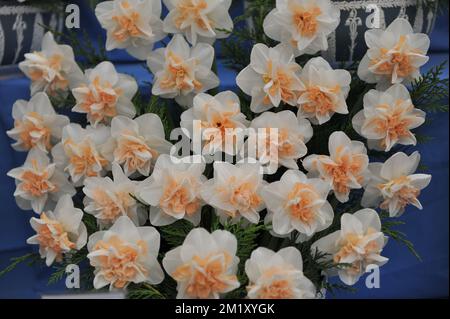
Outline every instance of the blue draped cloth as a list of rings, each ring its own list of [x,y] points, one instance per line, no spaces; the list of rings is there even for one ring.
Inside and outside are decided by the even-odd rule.
[[[419,133],[434,137],[431,141],[416,147],[422,155],[423,162],[433,176],[430,186],[424,190],[420,198],[425,210],[421,211],[410,207],[401,218],[406,224],[398,228],[407,234],[422,258],[422,261],[417,260],[404,246],[391,239],[382,254],[391,259],[386,265],[380,268],[381,276],[380,289],[369,289],[365,287],[363,278],[356,286],[357,293],[338,292],[333,298],[427,298],[448,296],[449,206],[448,192],[449,186],[449,115],[441,113],[437,115],[428,114],[432,121],[428,126],[420,128]],[[13,195],[15,188],[14,181],[6,176],[7,171],[23,164],[26,154],[16,152],[10,147],[11,141],[4,132],[14,126],[11,114],[12,105],[18,99],[29,99],[29,81],[20,75],[4,78],[0,75],[0,196],[2,208],[0,212],[0,270],[7,266],[10,258],[23,255],[36,250],[25,243],[26,239],[34,234],[28,222],[32,213],[22,211],[16,206]],[[0,298],[39,298],[42,293],[52,293],[64,291],[63,283],[48,286],[47,281],[52,269],[36,266],[32,267],[22,264],[13,271],[0,279]],[[431,37],[432,41],[431,58],[424,71],[448,59],[448,17],[443,17],[437,23],[436,28]],[[133,75],[138,81],[143,90],[148,88],[144,83],[152,80],[149,73],[137,62],[123,51],[118,50],[109,54],[108,58],[114,62],[119,72]],[[105,33],[100,30],[94,17],[86,8],[82,6],[82,23],[87,26],[92,39]],[[235,72],[231,71],[219,63],[218,72],[222,83],[220,89],[235,89]],[[448,77],[448,69],[443,76]],[[233,12],[240,9],[233,7]]]

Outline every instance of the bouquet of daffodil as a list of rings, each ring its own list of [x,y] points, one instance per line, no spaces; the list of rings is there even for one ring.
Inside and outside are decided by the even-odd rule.
[[[366,32],[367,53],[359,63],[337,67],[318,55],[328,47],[327,37],[340,24],[340,12],[330,0],[249,0],[244,16],[237,18],[241,25],[235,28],[228,11],[232,0],[163,0],[169,14],[163,19],[161,0],[116,0],[99,2],[94,11],[106,34],[105,51],[120,49],[145,62],[153,76],[150,101],[142,97],[135,78],[121,73],[97,51],[82,68],[76,61],[79,57],[69,45],[56,43],[51,31],[45,35],[40,52],[29,53],[19,67],[31,81],[31,100],[18,100],[12,109],[15,125],[8,133],[16,150],[29,152],[24,165],[7,173],[16,180],[15,198],[20,208],[35,212],[29,223],[37,233],[26,242],[39,245],[39,256],[56,269],[51,281],[62,277],[67,264],[83,265],[83,288],[125,290],[130,298],[319,298],[325,289],[335,288],[326,278],[337,275],[346,286],[353,286],[371,265],[381,266],[389,260],[382,254],[389,235],[412,246],[392,225],[409,204],[421,209],[419,194],[430,182],[432,176],[418,172],[420,153],[404,154],[399,147],[418,143],[413,130],[424,124],[427,110],[448,93],[448,80],[439,79],[440,67],[422,76],[419,69],[426,63],[430,40],[426,34],[415,33],[406,19],[395,19],[385,30],[375,29]],[[236,92],[220,90],[213,42],[221,38],[224,60],[238,71]],[[73,124],[67,116],[58,114],[61,105],[86,116],[87,125]],[[169,109],[182,109],[181,119],[175,117]]]

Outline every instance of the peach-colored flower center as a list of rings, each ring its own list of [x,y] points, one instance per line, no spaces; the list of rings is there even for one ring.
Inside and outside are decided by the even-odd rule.
[[[269,286],[266,286],[261,289],[259,293],[259,298],[262,299],[292,299],[293,297],[293,293],[290,282],[289,281],[285,279],[280,279],[282,280],[276,280],[272,282]]]
[[[312,37],[317,33],[318,27],[318,23],[317,18],[321,13],[321,9],[318,7],[314,7],[308,10],[300,7],[294,11],[293,16],[293,22],[298,32],[303,36],[308,38]]]
[[[226,134],[226,130],[229,129],[234,129],[236,126],[234,122],[231,118],[235,113],[233,112],[226,112],[224,113],[213,117],[213,118],[209,127],[214,128],[219,130],[221,135],[224,137]]]
[[[407,55],[400,53],[393,53],[390,61],[387,61],[378,66],[376,70],[378,74],[387,74],[389,75],[393,73],[395,67],[397,66],[397,74],[401,77],[406,77],[414,71],[414,67],[410,63],[409,57]]]
[[[363,177],[361,173],[363,166],[363,162],[361,158],[357,155],[344,154],[338,157],[334,164],[322,164],[325,170],[327,175],[331,177],[333,181],[333,189],[339,193],[344,193],[348,192],[349,188],[348,184],[349,184],[351,175],[355,176],[358,183],[360,183],[363,181]],[[337,153],[340,153],[340,147],[337,148]]]
[[[272,267],[264,271],[261,276],[265,283],[258,291],[258,299],[291,299],[295,296],[292,287],[292,281],[289,277],[290,266],[285,265],[282,267]],[[255,286],[251,283],[247,288],[247,290],[250,290]]]
[[[57,189],[56,185],[50,182],[49,179],[48,172],[41,173],[37,173],[32,170],[25,170],[20,177],[21,182],[20,187],[22,190],[30,194],[35,197],[38,197],[47,193],[51,192],[55,192]]]
[[[107,118],[114,118],[117,114],[116,105],[118,98],[122,93],[121,90],[113,89],[111,84],[107,81],[102,84],[100,77],[96,77],[92,83],[94,87],[94,91],[90,90],[89,92],[85,97],[83,102],[80,106],[85,112],[90,114],[93,119],[97,121],[101,121]]]
[[[261,204],[262,200],[260,196],[256,192],[256,186],[250,182],[246,182],[234,188],[232,192],[229,200],[232,205],[240,210],[247,211],[250,209],[255,209]],[[236,181],[236,177],[232,177],[230,184],[234,184]]]
[[[211,25],[212,21],[210,21],[205,15],[201,15],[203,10],[207,9],[208,5],[205,0],[183,0],[178,3],[177,7],[178,11],[178,15],[174,18],[174,22],[177,28],[180,29],[186,27],[182,25],[187,21],[192,20],[200,28],[204,30],[208,30],[208,24]]]
[[[280,67],[273,75],[273,62],[269,60],[268,64],[267,73],[263,77],[263,82],[266,84],[273,82],[268,91],[263,101],[264,104],[271,104],[269,96],[276,96],[280,91],[281,99],[285,102],[291,101],[296,98],[296,94],[291,88],[293,81],[292,76],[287,72]]]
[[[394,197],[398,200],[399,205],[403,208],[412,203],[416,201],[418,196],[420,195],[420,190],[415,187],[411,186],[409,182],[409,178],[406,176],[402,176],[395,179],[385,184],[379,184],[378,187],[381,190],[385,189],[385,190],[389,191],[395,186],[402,185],[401,188],[394,193]],[[389,209],[389,204],[392,198],[387,198],[380,204],[380,208],[387,210]]]
[[[124,42],[130,37],[139,37],[142,33],[138,26],[140,18],[140,13],[135,11],[131,11],[126,17],[125,15],[119,16],[113,16],[112,18],[116,23],[116,27],[112,34],[115,39],[120,42]],[[125,0],[126,1],[122,1],[121,6],[126,10],[130,8],[129,2]]]
[[[22,121],[17,120],[15,123],[15,128],[20,129],[19,138],[23,144],[26,149],[30,149],[35,146],[41,141],[42,141],[44,145],[47,150],[51,148],[51,130],[47,127],[44,126],[44,121],[43,117],[39,114],[35,112],[29,112],[23,119]]]
[[[42,53],[38,52],[33,53],[46,59],[45,66],[41,67],[32,66],[29,73],[29,76],[32,82],[44,80],[51,81],[49,89],[50,92],[53,92],[59,89],[63,90],[68,87],[68,80],[61,75],[62,67],[62,62],[64,58],[62,55],[56,54],[53,55],[48,58],[45,58]],[[55,73],[53,77],[49,77],[48,69],[50,69]]]
[[[228,282],[237,280],[236,275],[227,275],[226,273],[232,261],[232,257],[225,252],[202,258],[198,256],[194,256],[192,262],[179,266],[172,274],[173,278],[178,281],[189,281],[186,290],[187,295],[192,298],[199,298],[204,299],[209,297],[214,293],[223,293],[229,286]]]
[[[293,144],[289,142],[289,132],[287,129],[283,128],[279,130],[278,141],[278,153],[281,157],[285,157],[289,156],[293,154],[295,150],[295,148]]]
[[[74,173],[78,175],[82,174],[87,177],[91,177],[98,176],[98,172],[94,170],[94,166],[97,165],[104,167],[108,164],[108,161],[99,155],[97,151],[93,149],[90,143],[84,143],[80,145],[74,147],[78,147],[78,152],[73,152],[68,146],[66,149],[69,159],[70,164],[74,167]],[[73,144],[70,140],[65,143],[66,146]]]
[[[376,67],[376,73],[381,74],[391,75],[395,71],[401,77],[406,77],[412,73],[415,69],[412,65],[409,56],[406,51],[405,47],[406,43],[406,36],[402,34],[398,43],[393,49],[395,52],[389,55],[389,50],[385,48],[380,49],[381,56],[377,59],[373,59],[370,61],[370,65],[374,65],[384,60],[385,61]]]
[[[214,115],[210,121],[211,122],[203,121],[202,124],[202,128],[205,129],[203,138],[206,140],[206,145],[210,143],[221,141],[224,146],[226,142],[226,136],[230,136],[230,133],[232,133],[236,127],[236,125],[232,118],[236,113],[234,112],[222,112],[224,113]],[[232,135],[233,140],[229,142],[234,144],[236,140],[236,136]]]
[[[302,105],[305,112],[312,113],[316,113],[320,115],[325,115],[334,110],[335,106],[332,98],[328,94],[323,92],[319,87],[315,86],[307,89],[304,94],[308,94],[309,103]],[[332,90],[338,92],[340,88],[337,86]]]
[[[363,236],[352,233],[346,235],[340,242],[341,246],[340,250],[333,256],[334,263],[340,263],[342,259],[354,253],[356,248],[361,242],[365,240],[365,237],[370,235],[374,233],[375,231],[372,227],[367,230],[366,236]],[[381,250],[378,244],[375,240],[371,240],[364,247],[365,252],[364,255],[368,255],[373,253],[377,253]],[[354,267],[358,266],[358,264],[355,264]]]
[[[314,210],[311,206],[318,198],[317,194],[316,194],[314,189],[310,185],[302,183],[296,183],[293,189],[288,196],[288,207],[290,214],[293,218],[297,219],[302,222],[307,223],[311,223],[315,218],[315,214]]]
[[[108,255],[103,255],[96,257],[100,264],[100,270],[106,280],[112,283],[114,287],[119,289],[123,288],[139,274],[148,275],[148,270],[139,262],[140,256],[147,254],[148,248],[146,242],[140,240],[137,244],[137,247],[133,247],[119,238],[118,236],[114,235],[106,241],[101,240],[95,244],[93,251],[100,250],[104,250],[108,251]]]
[[[68,233],[64,229],[63,227],[58,221],[49,219],[44,212],[40,215],[40,219],[46,223],[40,225],[37,239],[41,247],[50,249],[54,251],[57,255],[56,260],[59,261],[61,260],[63,251],[68,251],[76,247],[75,243],[71,242],[68,237]]]
[[[387,136],[392,142],[401,138],[410,136],[409,125],[411,124],[411,120],[405,117],[405,110],[402,108],[395,108],[391,113],[386,115],[382,118],[377,118],[372,121],[375,126],[375,130],[379,133],[386,133]],[[391,108],[387,105],[379,105],[378,108]],[[381,141],[382,146],[386,146],[385,140]]]
[[[177,214],[183,214],[185,213],[189,216],[191,216],[197,212],[200,206],[200,201],[196,198],[192,199],[191,192],[187,187],[179,185],[176,180],[171,179],[165,188],[163,195],[160,200],[160,206],[169,210]]]
[[[101,209],[101,219],[109,222],[113,222],[119,217],[123,214],[128,212],[128,210],[135,202],[128,192],[119,192],[115,193],[116,197],[116,201],[112,199],[108,193],[103,189],[99,188],[94,191],[93,197],[96,203]]]
[[[154,160],[159,156],[159,152],[151,148],[143,141],[136,137],[130,138],[122,138],[118,139],[117,147],[114,153],[116,159],[120,164],[125,163],[129,170],[133,171],[137,169],[142,168],[147,165],[149,161]]]
[[[202,83],[195,79],[191,79],[191,72],[187,66],[186,66],[181,57],[172,52],[168,52],[167,58],[169,61],[164,78],[161,80],[160,84],[161,88],[165,89],[169,89],[176,88],[182,90],[189,90],[193,88],[197,90],[201,90],[203,86]]]
[[[271,128],[264,128],[260,130],[265,133],[262,133],[258,142],[258,156],[265,156],[269,155],[282,157],[288,157],[294,154],[295,150],[295,146],[290,140],[290,133],[288,129],[284,128],[278,129],[278,134],[274,134]],[[276,148],[276,152],[274,152],[274,148]]]

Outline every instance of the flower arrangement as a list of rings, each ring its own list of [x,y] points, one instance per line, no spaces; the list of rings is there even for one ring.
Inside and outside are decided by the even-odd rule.
[[[412,243],[394,227],[402,222],[396,219],[411,205],[421,209],[420,192],[430,184],[431,176],[422,172],[419,153],[405,154],[403,145],[416,145],[419,139],[413,130],[425,123],[426,112],[448,110],[441,103],[448,94],[448,79],[440,80],[443,65],[421,75],[420,69],[428,60],[429,37],[414,31],[406,19],[396,19],[385,30],[375,29],[364,34],[368,50],[361,62],[334,66],[318,55],[327,48],[327,36],[339,25],[340,13],[330,0],[249,0],[245,14],[233,22],[228,12],[232,0],[163,0],[169,13],[163,19],[161,0],[116,0],[99,2],[94,11],[106,34],[105,50],[122,49],[146,64],[153,78],[150,101],[140,96],[135,78],[118,72],[102,50],[86,49],[74,35],[61,35],[70,45],[57,43],[51,31],[45,35],[41,51],[29,53],[19,67],[31,81],[31,100],[18,100],[13,107],[14,126],[8,133],[16,150],[28,152],[25,164],[8,172],[18,185],[14,194],[19,208],[35,212],[30,222],[36,234],[26,241],[39,246],[39,253],[17,258],[3,274],[21,261],[42,259],[56,270],[49,282],[61,279],[68,264],[83,266],[83,289],[124,290],[130,298],[320,298],[324,291],[353,286],[371,265],[382,266],[389,260],[382,253],[389,237],[404,243],[415,253]],[[235,80],[240,92],[220,91],[213,41],[221,38],[225,61],[239,72]],[[182,156],[175,152],[177,139],[168,140],[169,132],[178,127],[190,144]],[[64,106],[86,115],[87,126],[72,122],[58,111]],[[182,109],[181,119],[176,123],[168,110],[171,105]],[[328,283],[327,276],[338,275],[344,285]],[[259,133],[254,136],[244,134],[249,128]],[[162,41],[165,47],[154,49],[155,44]],[[84,64],[76,62],[83,54]]]

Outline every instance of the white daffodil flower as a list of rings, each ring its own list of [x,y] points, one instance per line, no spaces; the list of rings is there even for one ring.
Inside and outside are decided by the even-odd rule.
[[[397,217],[403,214],[407,205],[412,205],[422,210],[422,206],[418,199],[422,189],[426,188],[429,184],[431,180],[431,175],[425,174],[414,174],[420,162],[420,154],[415,152],[409,156],[404,153],[400,152],[395,154],[383,163],[369,163],[369,169],[372,175],[370,182],[365,188],[365,192],[363,196],[361,204],[365,207],[379,207],[389,212],[390,217]]]
[[[406,145],[416,145],[417,141],[415,135],[410,131],[424,124],[426,113],[414,107],[408,89],[400,83],[392,86],[387,90],[383,92],[382,91],[370,90],[364,97],[364,108],[353,117],[352,121],[354,129],[362,136],[368,139],[368,144],[370,148],[381,150],[388,152],[397,144]]]
[[[137,114],[134,106],[132,100],[138,89],[138,85],[133,77],[123,74],[117,73],[114,66],[111,62],[102,62],[92,69],[85,70],[85,80],[80,87],[74,88],[72,92],[76,100],[76,104],[71,111],[75,112],[87,114],[87,118],[91,125],[95,126],[100,123],[109,124],[114,117],[118,115],[126,116],[132,118]]]
[[[342,267],[328,271],[328,275],[334,275],[336,271],[342,281],[347,285],[354,285],[365,272],[368,266],[373,265],[380,267],[386,263],[389,259],[380,255],[386,243],[386,239],[384,235],[381,231],[381,222],[377,212],[371,209],[363,209],[352,214],[346,213],[341,216],[341,229],[326,236],[313,243],[311,247],[311,254],[318,252],[326,253],[325,260],[332,260],[336,265],[343,264]]]
[[[39,245],[39,251],[41,258],[46,259],[46,266],[52,265],[54,261],[61,262],[63,258],[64,254],[83,248],[86,244],[87,238],[87,231],[86,227],[82,221],[83,213],[81,209],[75,208],[71,196],[67,194],[60,198],[54,210],[41,213],[40,218],[31,218],[30,223],[33,229],[37,234],[27,239],[27,244]]]
[[[236,255],[237,249],[237,241],[235,236],[227,231],[221,230],[217,230],[210,234],[209,232],[202,228],[194,228],[186,237],[182,245],[168,252],[165,256],[162,262],[165,270],[177,283],[177,299],[218,299],[224,294],[238,288],[240,284],[236,276],[239,259]]]
[[[195,225],[199,224],[201,217],[201,210],[203,202],[200,196],[201,187],[207,178],[203,174],[205,167],[205,163],[195,163],[192,157],[187,157],[174,162],[171,156],[164,154],[158,157],[152,175],[146,180],[141,183],[138,189],[137,195],[139,199],[151,206],[150,209],[150,221],[153,226],[163,226],[171,224],[180,219],[185,219],[191,222]]]
[[[345,133],[339,131],[331,134],[329,140],[328,146],[330,155],[311,155],[304,159],[303,165],[311,177],[319,177],[332,184],[332,188],[336,197],[342,204],[349,200],[349,194],[351,189],[360,189],[368,182],[369,176],[368,166],[369,160],[365,146],[362,142],[350,140]]]
[[[302,240],[309,238],[314,234],[327,228],[332,224],[334,214],[333,209],[327,200],[327,197],[331,189],[331,184],[318,178],[307,178],[305,174],[297,170],[288,170],[279,181],[269,184],[262,189],[262,197],[267,207],[274,232],[278,235],[284,236],[295,230],[299,232],[302,236]]]
[[[52,156],[57,167],[69,173],[72,183],[76,186],[82,186],[84,181],[85,177],[103,176],[110,166],[110,162],[103,157],[100,152],[102,147],[109,138],[111,133],[109,127],[99,125],[95,128],[91,126],[83,128],[78,124],[71,123],[63,129],[61,142],[52,149]]]
[[[55,208],[53,207],[63,195],[68,194],[72,196],[76,193],[75,189],[69,181],[66,175],[51,162],[47,154],[37,148],[32,148],[28,154],[25,162],[23,166],[10,170],[7,175],[15,179],[16,187],[14,194],[17,204],[21,209],[26,210],[32,209],[35,213],[40,214],[46,210]]]
[[[377,83],[377,89],[385,89],[394,84],[402,83],[406,85],[420,77],[420,67],[424,65],[429,59],[426,55],[430,45],[430,39],[426,34],[418,33],[414,33],[410,23],[405,19],[397,18],[385,30],[377,29],[368,30],[365,34],[365,40],[368,47],[368,51],[361,61],[358,68],[358,76],[364,81],[371,83]]]
[[[18,151],[27,151],[35,147],[46,153],[51,150],[54,145],[60,141],[62,134],[62,129],[70,123],[69,117],[56,113],[48,97],[45,93],[40,92],[34,95],[29,101],[19,100],[14,103],[12,111],[12,116],[14,120],[14,128],[6,132],[8,136],[17,141],[11,146]]]
[[[239,163],[235,165],[225,162],[220,162],[216,161],[214,164],[214,178],[204,183],[201,191],[201,195],[205,202],[214,207],[221,221],[224,223],[228,221],[235,223],[239,221],[243,218],[250,223],[257,224],[260,219],[259,212],[265,208],[264,202],[261,193],[262,188],[265,184],[260,165],[256,163]]]
[[[303,273],[303,260],[300,251],[293,247],[286,247],[276,252],[263,247],[260,247],[253,251],[250,257],[245,264],[245,271],[249,279],[249,284],[247,287],[247,296],[251,299],[311,299],[316,297],[316,289],[314,285]]]
[[[188,107],[192,106],[193,99],[196,94],[204,92],[219,86],[220,80],[211,70],[214,58],[214,49],[211,45],[204,43],[200,43],[191,48],[182,35],[175,35],[169,43],[166,48],[157,49],[150,55],[147,61],[148,66],[155,77],[152,89],[152,94],[170,99],[174,98],[180,106]]]
[[[115,163],[112,166],[112,179],[109,177],[89,177],[85,179],[84,184],[83,193],[86,195],[83,202],[85,212],[92,215],[96,218],[99,225],[103,228],[109,227],[121,216],[128,216],[137,226],[145,224],[148,218],[148,212],[137,201],[133,196],[135,196],[139,182],[130,180],[124,173],[119,165]]]
[[[276,0],[276,6],[266,17],[263,24],[265,34],[272,39],[292,46],[295,50],[296,57],[303,54],[312,54],[328,49],[327,37],[337,28],[340,22],[340,10],[329,0]]]
[[[168,33],[177,34],[184,34],[189,42],[194,45],[200,42],[212,43],[217,39],[222,39],[228,37],[233,28],[233,21],[230,16],[229,11],[232,0],[163,0],[164,4],[168,8],[169,12],[164,21],[164,31]]]
[[[90,235],[87,247],[89,252],[87,257],[90,261],[91,266],[95,267],[94,273],[95,277],[93,283],[95,289],[100,289],[109,285],[110,290],[117,290],[124,289],[131,283],[147,283],[153,285],[161,283],[164,278],[164,273],[160,265],[157,260],[160,246],[160,235],[156,229],[148,226],[138,228],[128,216],[121,216],[116,221],[111,228],[105,231],[99,231]]]
[[[268,110],[274,107],[279,107],[282,102],[296,107],[299,93],[305,88],[299,78],[301,67],[295,62],[295,58],[292,49],[286,45],[280,44],[273,48],[269,48],[264,44],[256,44],[252,50],[250,60],[250,65],[241,71],[236,78],[236,83],[243,92],[252,97],[251,105],[250,107],[253,112],[260,113]]]
[[[19,68],[31,81],[31,94],[32,96],[39,92],[44,92],[51,96],[66,95],[69,89],[73,88],[80,84],[83,78],[83,73],[75,61],[73,49],[67,45],[59,45],[55,42],[52,32],[47,32],[43,38],[41,51],[29,53],[25,54],[25,60],[19,63]]]
[[[310,119],[313,124],[322,124],[330,120],[331,116],[335,113],[344,114],[348,114],[346,99],[350,90],[351,76],[349,72],[343,69],[333,70],[327,61],[320,57],[316,57],[309,60],[305,65],[300,74],[300,79],[306,88],[300,92],[298,103],[299,110],[298,115]]]
[[[102,148],[102,154],[112,163],[116,163],[122,166],[126,176],[138,174],[144,176],[149,176],[152,167],[160,154],[168,154],[172,146],[170,142],[166,141],[164,128],[160,118],[155,114],[148,113],[140,116],[133,120],[124,116],[118,116],[113,119],[111,123],[111,137],[108,141]]]
[[[245,116],[241,111],[239,98],[236,94],[230,91],[225,91],[214,96],[204,93],[197,94],[193,101],[193,107],[182,113],[180,125],[186,132],[192,140],[196,131],[201,135],[202,145],[202,154],[214,154],[218,152],[223,152],[234,156],[242,146],[244,139],[245,130],[249,124]],[[201,151],[194,149],[194,153]]]
[[[313,130],[309,121],[303,118],[297,116],[291,111],[287,110],[276,113],[265,112],[253,120],[250,125],[250,128],[254,129],[256,134],[256,158],[262,163],[274,163],[278,164],[274,168],[269,170],[268,173],[274,174],[278,166],[282,166],[293,169],[298,169],[297,160],[303,157],[307,154],[307,150],[306,143],[313,137]],[[253,146],[249,144],[253,142],[250,138],[244,146],[245,150],[249,149]]]
[[[105,1],[98,3],[95,9],[95,14],[101,25],[107,31],[106,50],[110,51],[114,49],[126,49],[129,54],[140,60],[146,60],[151,53],[155,43],[163,39],[166,35],[163,29],[163,24],[161,20],[161,14],[162,8],[160,0],[115,0],[111,1]]]

